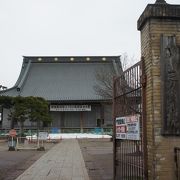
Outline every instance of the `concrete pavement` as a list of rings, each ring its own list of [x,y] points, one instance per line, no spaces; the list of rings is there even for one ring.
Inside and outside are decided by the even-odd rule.
[[[89,180],[88,174],[85,165],[78,142],[76,139],[66,139],[68,140],[63,140],[58,144],[51,149],[22,174],[15,180]]]

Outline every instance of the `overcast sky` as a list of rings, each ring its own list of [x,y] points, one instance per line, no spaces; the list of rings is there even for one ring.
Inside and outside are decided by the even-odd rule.
[[[130,58],[133,57],[138,61],[140,57],[140,34],[137,30],[137,20],[145,8],[148,3],[154,3],[156,0],[0,0],[0,84],[10,87],[14,85],[19,75],[23,59],[22,56],[30,56],[34,55],[39,56],[61,56],[65,55],[67,56],[84,55],[82,56],[98,55],[102,56],[109,55],[120,55],[126,52]],[[173,4],[180,4],[178,0],[167,0],[168,3]]]

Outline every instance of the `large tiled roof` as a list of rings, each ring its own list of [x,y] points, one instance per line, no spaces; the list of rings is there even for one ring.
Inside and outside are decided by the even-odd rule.
[[[118,55],[112,57],[24,57],[24,58],[20,75],[15,85],[11,88],[1,92],[1,95],[16,96],[37,96],[42,97],[50,101],[68,101],[99,100],[104,100],[103,97],[99,96],[93,88],[96,82],[97,84],[95,75],[97,71],[106,70],[107,72],[111,71],[117,73],[120,67]]]

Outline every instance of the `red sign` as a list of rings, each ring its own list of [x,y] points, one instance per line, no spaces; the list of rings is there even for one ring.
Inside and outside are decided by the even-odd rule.
[[[11,137],[15,137],[17,134],[16,130],[15,129],[11,129],[9,132],[9,134]]]
[[[126,133],[126,125],[119,125],[117,126],[116,127],[116,133]]]

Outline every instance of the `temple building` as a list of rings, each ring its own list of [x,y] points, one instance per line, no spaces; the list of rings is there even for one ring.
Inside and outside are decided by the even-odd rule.
[[[101,127],[105,127],[112,124],[112,106],[111,99],[103,96],[97,92],[95,88],[99,83],[96,76],[97,73],[109,73],[117,75],[121,70],[120,56],[90,56],[86,57],[82,56],[76,56],[72,57],[64,56],[55,57],[51,56],[47,57],[24,56],[21,71],[17,81],[13,87],[0,92],[0,95],[13,96],[21,96],[25,97],[29,96],[42,97],[49,102],[49,110],[53,120],[50,126],[62,129],[65,128],[78,128],[82,130],[88,128]],[[3,108],[1,120],[2,122],[1,128],[10,128],[10,123],[8,120],[8,110]],[[33,128],[33,122],[25,121],[24,128]]]

